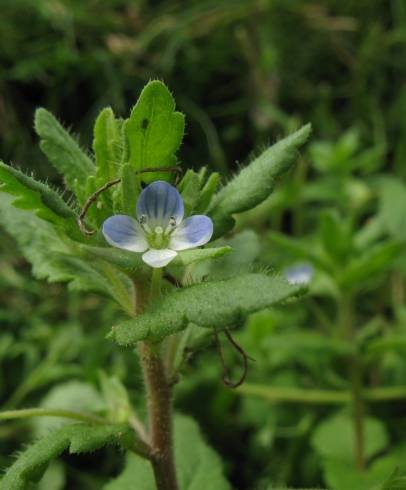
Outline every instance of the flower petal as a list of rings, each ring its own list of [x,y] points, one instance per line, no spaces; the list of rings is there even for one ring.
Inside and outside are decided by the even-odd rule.
[[[314,270],[311,264],[302,264],[300,265],[292,266],[285,271],[285,276],[289,283],[293,285],[308,285],[311,281],[314,274]]]
[[[162,181],[155,181],[143,190],[137,202],[137,215],[139,219],[144,215],[149,226],[153,228],[160,226],[165,229],[168,226],[170,218],[173,217],[178,225],[182,221],[184,213],[184,208],[182,199],[177,189],[166,182]]]
[[[175,230],[171,236],[170,243],[169,245],[172,250],[185,250],[203,245],[209,241],[213,233],[213,223],[211,219],[204,215],[195,215],[184,220]]]
[[[132,217],[125,215],[114,215],[104,221],[102,231],[105,238],[108,243],[113,246],[135,252],[144,252],[149,247],[143,230],[137,221]]]
[[[150,266],[154,268],[160,268],[164,267],[177,256],[177,252],[169,249],[151,249],[143,254],[142,259]]]

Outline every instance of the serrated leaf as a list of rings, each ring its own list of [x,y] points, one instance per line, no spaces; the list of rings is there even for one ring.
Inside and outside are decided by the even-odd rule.
[[[120,345],[129,345],[141,340],[148,339],[158,340],[182,330],[190,323],[209,328],[218,327],[233,326],[250,313],[269,307],[296,294],[302,289],[298,286],[290,285],[282,276],[268,276],[264,274],[245,274],[226,280],[198,284],[169,293],[158,302],[147,308],[145,313],[118,325],[113,328],[113,336]]]
[[[162,82],[156,80],[147,84],[142,91],[140,96],[131,113],[130,117],[125,126],[125,131],[129,148],[129,162],[138,170],[150,167],[168,167],[176,164],[175,154],[181,143],[184,131],[184,116],[179,112],[175,112],[175,102],[170,92]],[[142,181],[149,182],[160,178],[168,181],[168,173],[142,174]]]
[[[36,110],[34,124],[35,130],[41,139],[40,145],[41,149],[47,157],[51,164],[55,167],[57,171],[63,175],[67,186],[74,193],[78,186],[84,188],[88,176],[95,173],[95,167],[92,161],[82,150],[76,141],[62,126],[53,115],[44,108],[41,108]]]
[[[266,199],[272,192],[278,179],[290,169],[296,159],[298,148],[305,143],[311,133],[311,126],[308,124],[289,136],[279,141],[264,152],[246,167],[224,187],[220,191],[214,198],[209,210],[209,214],[213,219],[215,226],[215,237],[221,236],[232,228],[235,222],[232,215],[246,211],[256,206]]]
[[[192,419],[182,416],[176,416],[174,426],[174,442],[178,481],[180,490],[207,490],[209,484],[210,490],[229,490],[230,486],[223,476],[220,459],[216,454],[205,442],[196,423]],[[138,490],[153,490],[155,486],[151,465],[146,461],[135,455],[128,454],[126,466],[122,474],[116,479],[105,486],[103,490],[127,490],[132,487]]]
[[[12,197],[0,193],[0,223],[15,239],[25,257],[32,265],[32,272],[39,279],[46,279],[50,282],[69,282],[71,289],[100,292],[113,298],[128,312],[133,311],[134,286],[127,276],[111,266],[108,262],[94,257],[89,262],[88,257],[80,258],[81,249],[79,244],[68,239],[60,236],[52,225],[35,216],[32,212],[24,211],[15,208],[11,205]]]
[[[25,490],[30,488],[30,484],[38,481],[41,477],[49,462],[57,457],[64,451],[68,449],[71,454],[74,454],[93,451],[108,444],[113,444],[118,445],[126,438],[132,437],[133,430],[124,424],[98,425],[76,424],[63,427],[50,433],[45,437],[31,445],[28,449],[21,453],[16,461],[7,471],[0,483],[0,490]]]
[[[75,213],[65,202],[59,194],[45,184],[36,180],[13,167],[7,165],[0,161],[0,191],[4,192],[17,197],[13,201],[14,206],[22,209],[33,210],[41,218],[66,228],[70,225],[76,227],[76,217]]]

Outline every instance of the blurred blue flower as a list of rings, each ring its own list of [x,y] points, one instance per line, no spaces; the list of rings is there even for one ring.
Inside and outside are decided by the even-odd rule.
[[[299,265],[296,265],[289,268],[285,271],[285,276],[289,283],[293,285],[308,285],[312,279],[314,274],[314,267],[310,264],[303,264]]]
[[[115,215],[110,217],[104,222],[102,231],[107,242],[112,246],[131,251],[140,253],[144,252],[142,257],[145,263],[152,267],[157,268],[165,267],[168,263],[176,257],[178,251],[197,247],[206,244],[211,238],[213,231],[213,224],[211,219],[204,215],[197,215],[184,219],[184,207],[182,199],[176,188],[163,181],[155,181],[143,190],[138,200],[136,208],[137,219],[126,215]]]

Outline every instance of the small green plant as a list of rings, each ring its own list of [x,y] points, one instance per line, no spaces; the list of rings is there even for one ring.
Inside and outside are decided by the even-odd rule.
[[[173,98],[163,83],[153,80],[143,90],[128,119],[118,119],[110,108],[104,109],[95,122],[93,154],[87,154],[48,111],[39,108],[35,116],[35,128],[40,138],[40,147],[50,162],[63,177],[70,196],[67,201],[58,191],[11,166],[0,162],[1,223],[16,240],[27,259],[32,263],[34,276],[54,282],[65,281],[72,290],[99,292],[118,304],[120,312],[106,341],[137,350],[145,382],[147,422],[136,412],[127,389],[117,378],[102,377],[101,408],[94,411],[65,406],[2,411],[0,419],[50,416],[75,421],[45,435],[19,455],[0,482],[1,490],[21,490],[40,480],[48,463],[66,450],[73,454],[88,452],[110,444],[126,452],[126,466],[122,474],[105,486],[105,490],[142,489],[176,490],[221,489],[231,488],[223,474],[219,458],[205,443],[194,421],[172,411],[173,387],[178,380],[185,356],[193,349],[195,337],[225,334],[247,359],[243,351],[233,339],[229,330],[241,324],[248,315],[300,295],[304,288],[300,281],[287,281],[282,274],[263,272],[244,272],[236,260],[225,278],[215,279],[211,275],[195,274],[197,267],[214,268],[219,257],[239,253],[214,241],[202,249],[210,240],[219,240],[233,229],[236,215],[254,208],[270,196],[278,179],[289,170],[310,133],[309,124],[270,147],[220,188],[218,173],[208,174],[207,169],[183,171],[176,155],[184,134],[184,116],[176,111]]]

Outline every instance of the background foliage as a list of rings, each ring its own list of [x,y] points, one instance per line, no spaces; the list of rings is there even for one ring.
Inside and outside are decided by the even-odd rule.
[[[226,181],[253,151],[311,120],[314,134],[298,165],[268,201],[238,218],[237,231],[229,242],[240,253],[222,257],[213,271],[198,266],[193,274],[221,279],[232,276],[234,270],[257,271],[271,264],[278,268],[304,262],[313,264],[315,272],[309,296],[301,302],[253,315],[240,331],[239,341],[257,361],[251,365],[247,383],[234,393],[221,384],[221,370],[213,343],[196,333],[195,344],[207,348],[190,358],[177,391],[177,409],[197,419],[208,443],[221,455],[228,476],[236,489],[303,487],[344,489],[400,488],[406,448],[404,439],[406,387],[404,286],[406,267],[404,250],[406,205],[405,169],[406,53],[406,6],[402,0],[329,0],[139,1],[20,0],[2,3],[0,67],[0,133],[2,158],[60,187],[59,177],[49,171],[32,127],[34,110],[43,105],[81,136],[81,146],[91,147],[93,119],[107,105],[124,117],[149,78],[163,78],[175,95],[178,109],[186,115],[186,135],[179,157],[192,169],[206,164]],[[2,329],[0,340],[0,393],[3,409],[80,403],[84,409],[103,410],[101,370],[120,379],[130,389],[136,405],[142,381],[133,354],[104,339],[117,314],[116,306],[93,295],[66,291],[64,286],[35,281],[11,237],[1,234],[0,314]],[[121,456],[109,448],[84,456],[65,455],[51,465],[39,487],[49,490],[67,488],[99,489],[118,473],[123,464]],[[14,422],[0,425],[1,467],[9,466],[14,451],[49,428],[49,419],[33,423]],[[365,471],[356,471],[351,401],[355,373],[366,390],[362,410]],[[238,377],[240,362],[231,355],[228,361]],[[347,369],[355,359],[361,369]],[[398,466],[398,476],[389,477]]]

